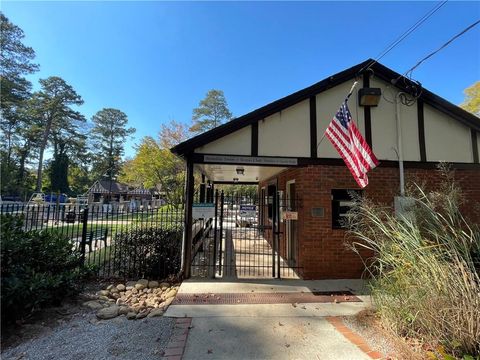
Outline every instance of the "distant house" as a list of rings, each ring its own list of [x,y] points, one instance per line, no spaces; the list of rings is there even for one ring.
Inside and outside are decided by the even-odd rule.
[[[139,188],[131,188],[126,184],[121,183],[114,180],[97,180],[88,191],[89,202],[98,202],[103,199],[104,202],[117,201],[142,200],[152,200],[152,193],[149,189]]]

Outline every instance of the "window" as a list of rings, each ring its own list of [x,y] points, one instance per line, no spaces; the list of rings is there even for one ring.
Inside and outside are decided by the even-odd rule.
[[[271,220],[273,217],[273,206],[274,198],[276,195],[276,186],[274,185],[268,185],[267,191],[268,201],[268,218]]]
[[[352,196],[356,195],[361,196],[362,194],[361,190],[338,189],[332,189],[331,193],[332,203],[332,229],[340,229],[345,228],[348,212],[351,208],[353,204]]]

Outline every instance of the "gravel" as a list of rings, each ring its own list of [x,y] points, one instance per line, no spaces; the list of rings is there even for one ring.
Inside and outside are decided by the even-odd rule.
[[[15,347],[7,349],[3,352],[1,358],[5,360],[9,359],[22,360],[32,359],[39,360],[50,360],[63,359],[67,360],[94,359],[98,360],[109,359],[121,360],[134,359],[140,359],[144,360],[157,359],[161,356],[172,334],[174,325],[176,319],[165,317],[157,317],[138,320],[128,320],[122,316],[111,320],[99,321],[90,316],[78,316],[50,330],[47,328],[45,332],[36,338],[23,343]]]
[[[390,341],[380,334],[378,332],[375,328],[359,322],[355,317],[343,317],[343,321],[345,325],[355,332],[360,335],[371,348],[382,353],[382,354],[387,355],[394,354],[395,352],[393,345]]]

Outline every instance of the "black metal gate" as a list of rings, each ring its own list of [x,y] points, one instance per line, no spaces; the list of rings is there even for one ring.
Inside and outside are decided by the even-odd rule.
[[[282,191],[271,194],[243,194],[239,193],[227,194],[217,191],[214,197],[214,214],[212,218],[197,220],[194,226],[191,273],[193,277],[224,278],[299,278],[299,247],[296,232],[297,227],[287,225],[297,221],[301,201],[297,197],[287,198]]]

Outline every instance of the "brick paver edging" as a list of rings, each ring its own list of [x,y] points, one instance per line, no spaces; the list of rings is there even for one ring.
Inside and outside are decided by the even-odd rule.
[[[175,360],[181,360],[183,356],[189,331],[191,327],[192,318],[183,317],[185,318],[176,318],[176,320],[172,336],[162,357],[162,359]]]
[[[360,350],[368,355],[372,359],[386,359],[386,357],[381,353],[370,348],[370,347],[364,339],[344,324],[341,317],[326,317],[327,321],[334,326],[337,331],[339,332],[352,343],[357,346]]]

